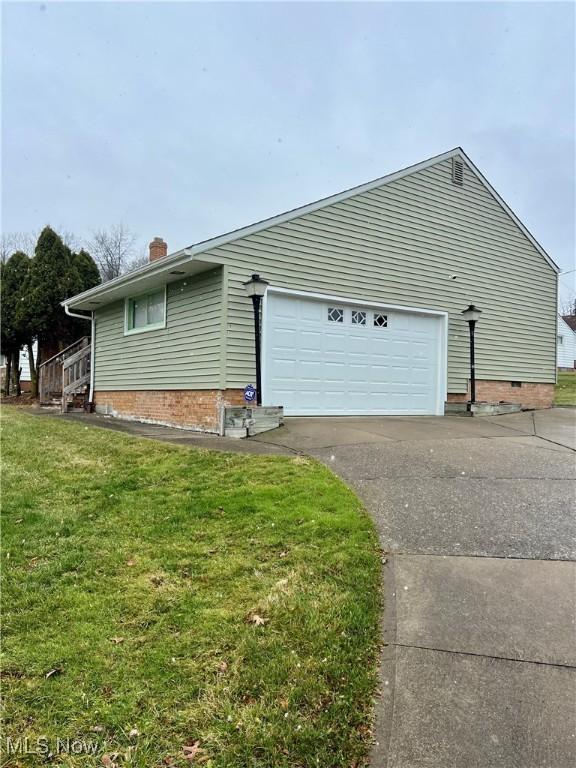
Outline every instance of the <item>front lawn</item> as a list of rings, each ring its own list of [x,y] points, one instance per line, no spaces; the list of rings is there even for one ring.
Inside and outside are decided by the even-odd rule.
[[[2,421],[3,475],[3,692],[5,703],[2,749],[3,766],[44,765],[39,755],[7,755],[5,738],[29,738],[28,749],[56,749],[56,738],[84,740],[97,754],[56,755],[51,764],[71,766],[200,766],[321,768],[362,765],[368,747],[378,639],[379,555],[373,527],[354,494],[321,465],[310,459],[225,454],[174,447],[4,407]]]
[[[576,406],[576,372],[569,371],[563,372],[558,371],[558,380],[555,391],[555,405],[565,405]]]

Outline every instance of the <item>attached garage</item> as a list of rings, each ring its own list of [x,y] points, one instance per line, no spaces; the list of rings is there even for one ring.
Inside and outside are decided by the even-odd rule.
[[[462,312],[471,303],[483,311],[476,335],[476,395],[479,400],[514,402],[533,409],[553,404],[556,373],[557,266],[459,147],[448,152],[358,186],[169,254],[161,238],[151,241],[149,264],[105,283],[65,302],[66,307],[91,319],[93,355],[89,398],[100,412],[212,432],[222,431],[224,408],[245,406],[245,395],[257,388],[263,405],[282,406],[287,415],[316,416],[443,415],[445,403],[465,403],[471,398],[469,329]],[[258,339],[261,370],[257,369],[255,307],[245,289],[254,274],[260,275],[262,340]],[[132,318],[136,303],[150,309]]]
[[[263,400],[268,405],[283,404],[285,415],[442,415],[446,393],[445,313],[421,309],[358,303],[344,298],[297,294],[287,291],[271,290],[267,293],[263,315]]]

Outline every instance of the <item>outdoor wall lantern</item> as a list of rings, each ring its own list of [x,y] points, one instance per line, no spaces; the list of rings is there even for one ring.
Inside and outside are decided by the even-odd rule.
[[[468,410],[471,410],[471,406],[475,403],[476,399],[475,359],[475,327],[480,318],[481,310],[476,307],[471,303],[462,313],[464,320],[468,322],[470,337],[470,386],[471,396],[467,406]]]
[[[257,274],[252,274],[251,278],[247,282],[243,283],[247,296],[251,299],[253,304],[254,324],[255,348],[256,372],[256,399],[257,405],[261,405],[262,401],[261,396],[261,344],[260,321],[260,312],[261,302],[269,283]]]

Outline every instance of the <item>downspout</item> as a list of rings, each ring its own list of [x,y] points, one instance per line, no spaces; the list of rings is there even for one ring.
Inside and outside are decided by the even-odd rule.
[[[69,316],[72,317],[91,321],[91,344],[90,379],[89,397],[88,402],[92,404],[93,400],[95,377],[95,367],[94,363],[95,359],[95,318],[94,311],[91,311],[89,316],[72,312],[69,308],[67,304],[64,304],[65,313]]]

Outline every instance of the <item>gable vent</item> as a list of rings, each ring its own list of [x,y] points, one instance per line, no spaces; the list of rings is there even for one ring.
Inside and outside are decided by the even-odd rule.
[[[452,180],[455,185],[463,186],[464,165],[462,160],[453,157],[452,164]]]

